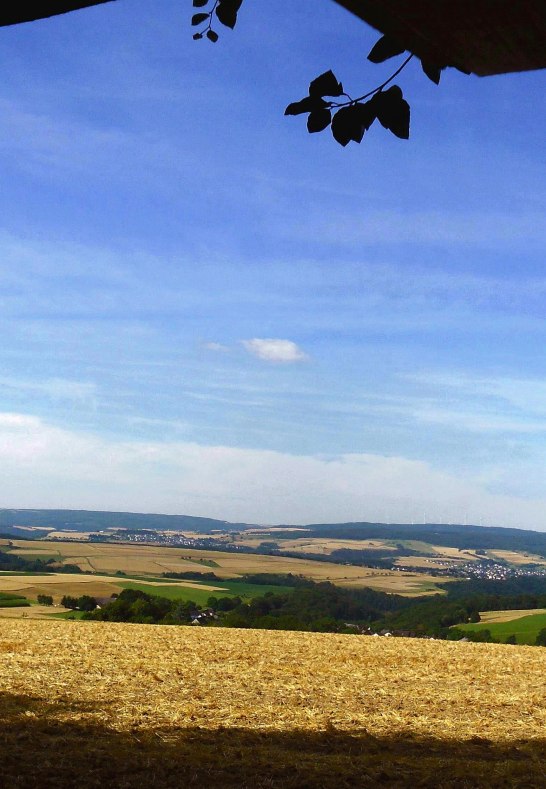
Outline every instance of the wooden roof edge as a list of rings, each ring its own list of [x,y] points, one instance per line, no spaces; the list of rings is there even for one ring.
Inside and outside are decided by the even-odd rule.
[[[517,3],[494,0],[458,0],[447,5],[431,0],[334,0],[340,5],[377,30],[395,41],[425,62],[438,67],[452,66],[464,72],[485,76],[546,68],[546,3],[542,0],[521,0]]]
[[[12,2],[4,5],[0,10],[0,26],[7,26],[39,20],[106,3],[115,1],[113,0],[48,0],[48,2],[37,3],[26,0],[12,0]]]
[[[389,13],[383,3],[371,2],[360,0],[333,0],[382,34],[388,36],[398,42],[407,50],[423,60],[441,68],[449,66],[456,68],[466,73],[470,73],[461,63],[447,62],[446,55],[434,40],[424,35],[422,30],[416,28],[400,17]]]

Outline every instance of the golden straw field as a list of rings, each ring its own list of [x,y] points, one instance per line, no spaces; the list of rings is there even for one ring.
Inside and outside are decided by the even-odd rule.
[[[0,755],[5,789],[51,789],[61,787],[173,787],[320,789],[368,786],[476,787],[541,787],[545,786],[546,650],[529,647],[341,635],[58,621],[2,620],[0,624]]]
[[[546,609],[521,609],[517,610],[508,610],[480,612],[480,621],[483,623],[492,623],[512,621],[528,616],[546,613]]]

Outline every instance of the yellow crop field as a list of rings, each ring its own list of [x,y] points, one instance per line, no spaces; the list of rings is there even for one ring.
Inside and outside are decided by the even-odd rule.
[[[257,537],[247,537],[244,535],[236,540],[237,544],[240,544],[252,547],[258,547],[264,540],[276,542],[282,550],[305,553],[330,554],[335,550],[343,549],[360,550],[395,550],[394,546],[390,545],[381,540],[354,540],[344,539],[322,538],[275,539],[274,535],[259,538]]]
[[[164,572],[214,572],[219,578],[233,578],[248,573],[290,573],[307,577],[317,582],[330,581],[339,585],[370,588],[412,595],[434,588],[435,578],[424,573],[404,573],[396,571],[378,570],[330,562],[320,562],[311,560],[241,553],[152,546],[144,545],[92,543],[85,544],[60,541],[33,543],[16,539],[13,543],[16,553],[31,550],[33,555],[39,555],[40,550],[45,556],[57,553],[67,562],[76,564],[85,571],[99,573],[114,573],[119,570],[129,575],[152,575],[159,576]],[[206,562],[214,562],[210,567]]]
[[[31,789],[114,787],[173,789],[182,787],[276,789],[363,787],[543,787],[546,705],[543,689],[545,654],[541,648],[319,634],[54,621],[0,620],[0,756],[4,786]]]
[[[51,615],[59,613],[68,612],[69,610],[57,604],[55,607],[42,605],[31,605],[33,606],[20,607],[16,606],[7,608],[0,607],[0,618],[47,619],[51,620]]]
[[[492,558],[498,558],[509,562],[513,564],[529,564],[533,563],[542,565],[546,565],[546,559],[537,555],[518,551],[494,550],[496,551],[488,551],[488,556]]]
[[[365,586],[380,591],[393,594],[398,594],[409,597],[438,594],[441,590],[436,585],[438,578],[421,573],[399,572],[390,573],[386,571],[378,570],[364,579],[360,578],[335,581],[336,585],[351,588],[361,588]],[[450,583],[452,579],[448,578],[441,578],[442,583]]]
[[[461,559],[466,562],[470,561],[474,561],[479,558],[473,550],[465,549],[461,550],[457,548],[446,546],[440,546],[433,545],[429,546],[438,554],[452,559]]]
[[[32,600],[43,594],[52,596],[56,604],[60,602],[61,598],[66,595],[78,597],[85,594],[97,597],[109,597],[114,593],[122,592],[122,587],[116,585],[113,578],[80,574],[51,574],[40,575],[0,575],[0,592],[16,592]]]
[[[64,573],[60,574],[53,573],[41,575],[18,575],[0,574],[0,592],[16,592],[32,600],[36,599],[41,594],[52,595],[55,604],[58,604],[63,596],[68,595],[78,597],[85,594],[96,597],[110,597],[114,593],[120,593],[124,587],[117,584],[115,579],[108,576]],[[172,584],[174,586],[213,592],[218,591],[219,587],[212,585],[183,580]],[[155,587],[161,586],[160,582],[141,580],[139,584],[148,588],[153,595]],[[55,612],[50,608],[49,613]]]
[[[531,615],[546,613],[546,609],[532,609],[524,610],[520,609],[518,610],[490,611],[486,612],[480,612],[480,616],[481,622],[487,623],[491,623],[511,621],[516,620]]]

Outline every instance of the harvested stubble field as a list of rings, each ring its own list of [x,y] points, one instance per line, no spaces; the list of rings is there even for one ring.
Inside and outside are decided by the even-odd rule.
[[[45,619],[51,619],[51,615],[56,615],[64,613],[73,613],[62,606],[33,605],[31,606],[17,606],[6,608],[0,606],[0,618]]]
[[[113,593],[119,593],[125,588],[139,588],[149,593],[176,599],[187,599],[198,598],[197,602],[204,604],[210,595],[223,588],[216,585],[187,581],[172,582],[167,585],[160,580],[140,580],[134,583],[127,579],[118,580],[109,576],[78,574],[62,574],[52,573],[43,575],[0,575],[0,593],[18,593],[32,600],[37,599],[38,595],[45,594],[52,596],[55,604],[59,604],[63,596],[68,595],[76,597],[86,594],[98,597],[110,598]]]
[[[493,623],[512,621],[525,617],[540,614],[546,614],[546,609],[520,609],[518,610],[512,610],[494,611],[480,612],[480,620],[482,624]]]
[[[236,539],[237,544],[257,548],[265,540],[274,540],[281,549],[294,552],[322,554],[329,555],[334,551],[340,549],[365,550],[395,550],[395,546],[381,540],[359,540],[307,537],[288,539],[276,539],[274,534],[267,537],[246,537],[244,533],[241,537]]]
[[[120,787],[280,788],[285,789],[393,786],[456,787],[543,787],[546,710],[544,687],[545,651],[538,648],[316,634],[74,622],[7,621],[0,621],[0,755],[5,789]]]
[[[496,550],[494,551],[488,551],[488,556],[492,558],[497,558],[513,564],[533,564],[546,565],[546,559],[541,556],[520,551]]]

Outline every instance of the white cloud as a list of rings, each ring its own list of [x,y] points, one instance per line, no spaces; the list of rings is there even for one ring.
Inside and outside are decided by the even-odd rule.
[[[442,392],[442,400],[449,399],[454,406],[447,407],[438,402],[438,397],[431,399],[426,407],[414,407],[413,416],[420,421],[463,427],[471,431],[486,432],[515,432],[535,434],[546,431],[546,383],[545,379],[523,379],[474,375],[464,372],[429,373],[403,375],[403,378]]]
[[[0,430],[4,431],[10,429],[19,430],[23,428],[39,428],[41,424],[40,420],[36,417],[23,414],[4,412],[0,414]]]
[[[183,441],[120,441],[62,429],[30,415],[0,413],[0,500],[6,508],[85,508],[190,514],[257,523],[298,523],[359,520],[420,521],[426,510],[427,520],[468,521],[546,529],[546,497],[531,499],[516,495],[498,495],[487,490],[484,484],[441,471],[423,462],[395,456],[388,457],[366,453],[344,455],[328,458],[222,446],[205,446]]]
[[[223,344],[218,342],[207,342],[203,344],[203,348],[207,350],[215,352],[226,353],[230,351],[229,346]]]
[[[263,360],[271,362],[288,363],[303,361],[309,357],[292,341],[284,339],[261,339],[255,338],[248,340],[241,340],[242,344],[248,352]]]

